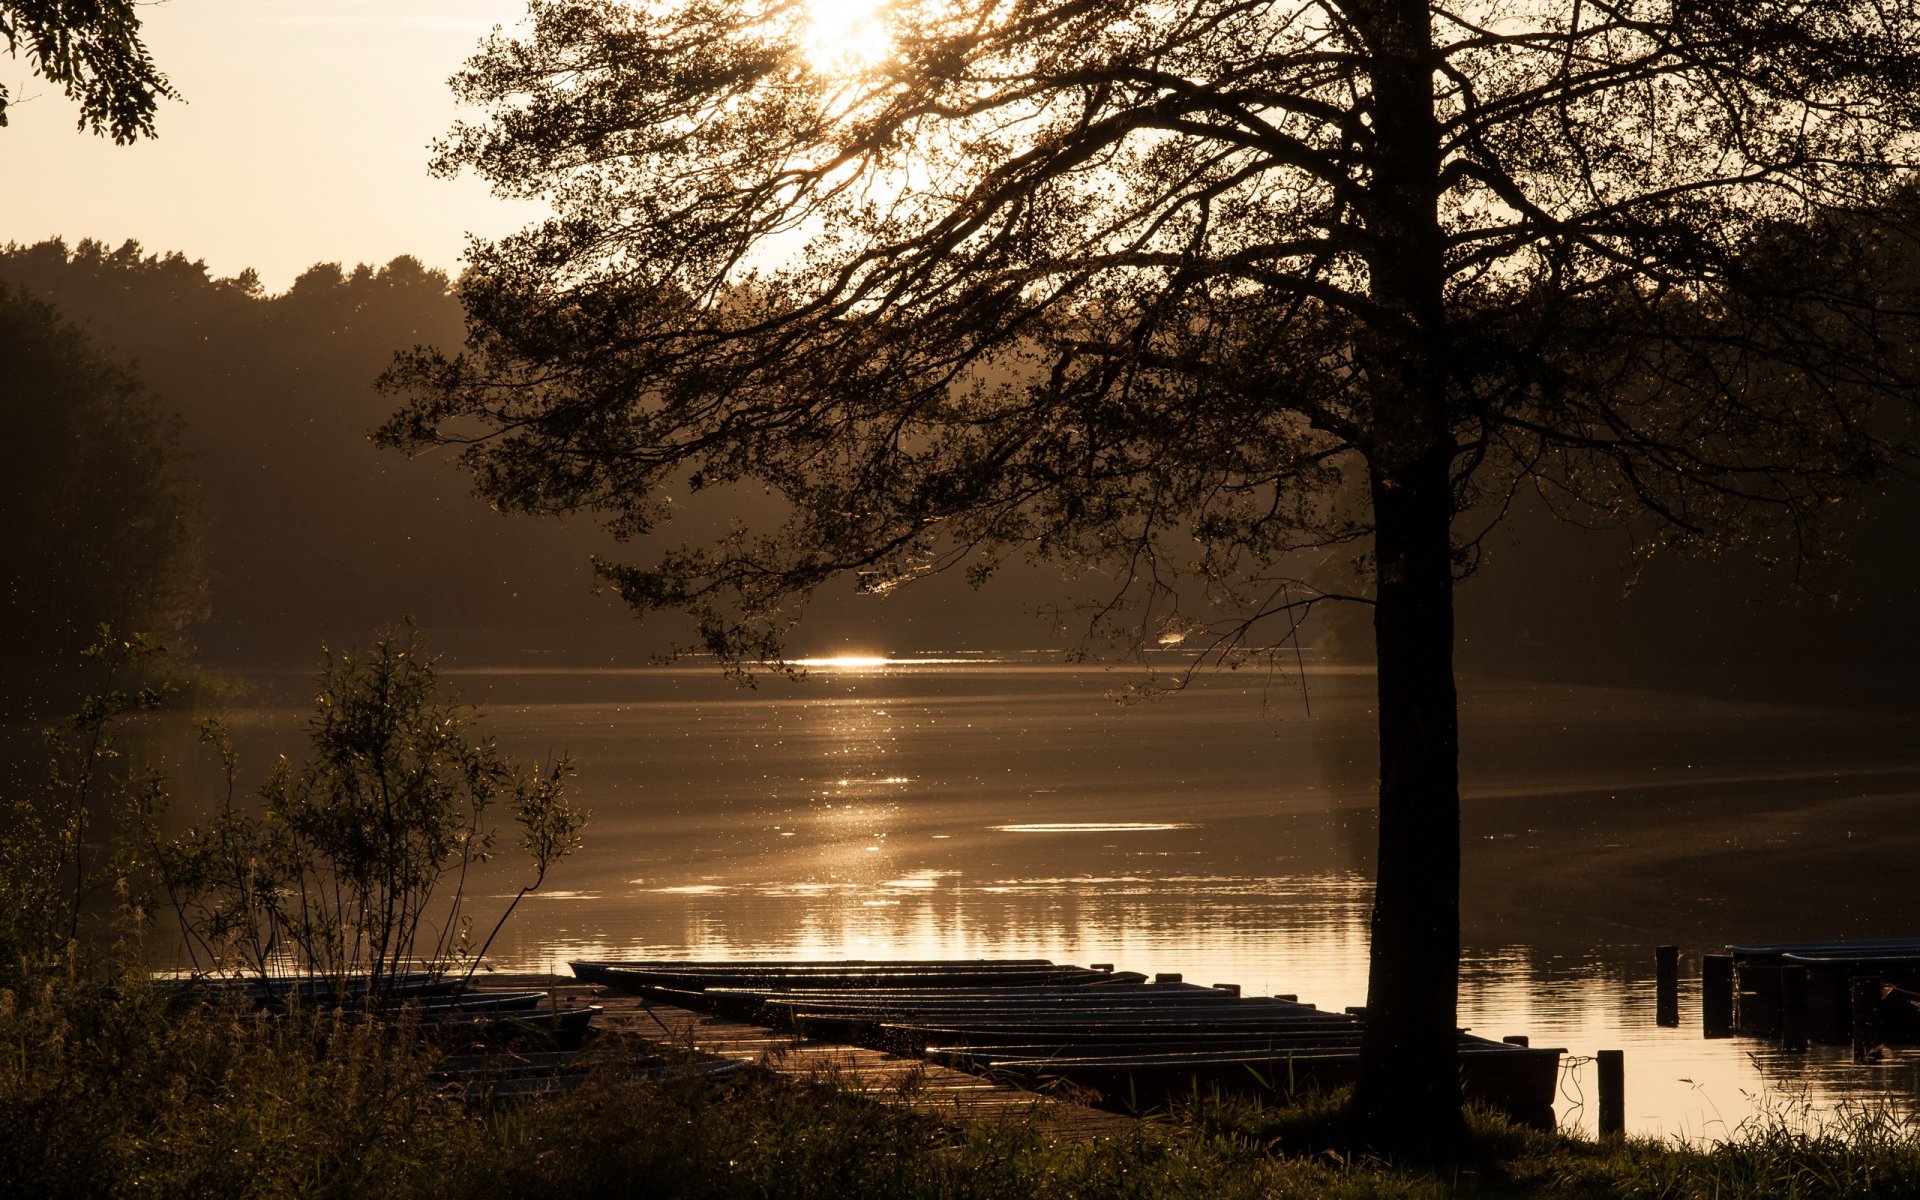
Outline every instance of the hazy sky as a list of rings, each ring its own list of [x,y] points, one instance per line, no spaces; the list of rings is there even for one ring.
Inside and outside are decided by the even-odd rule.
[[[525,12],[524,0],[171,0],[142,8],[150,49],[187,101],[161,106],[157,139],[126,147],[74,129],[76,109],[19,62],[0,55],[0,75],[16,99],[0,137],[0,243],[93,237],[116,245],[134,237],[150,251],[181,251],[223,277],[252,266],[275,292],[316,261],[381,263],[408,252],[435,266],[455,267],[468,230],[497,235],[525,223],[531,210],[493,199],[471,177],[448,183],[427,176],[428,145],[457,115],[446,81],[494,24],[512,27]]]

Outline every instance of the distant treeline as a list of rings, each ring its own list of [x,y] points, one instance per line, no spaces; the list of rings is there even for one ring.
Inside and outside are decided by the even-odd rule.
[[[476,500],[453,463],[407,460],[367,440],[395,404],[372,387],[396,350],[419,344],[459,345],[463,318],[446,276],[403,257],[380,268],[317,264],[282,294],[267,295],[250,273],[223,280],[183,255],[55,241],[0,249],[0,283],[16,286],[4,320],[85,358],[120,406],[121,454],[154,468],[148,495],[75,514],[49,534],[62,503],[44,480],[68,476],[77,408],[37,383],[22,350],[0,366],[0,398],[18,478],[1,548],[22,578],[47,583],[46,545],[142,547],[172,563],[167,579],[142,586],[150,604],[76,602],[86,564],[69,567],[59,590],[16,582],[5,633],[16,647],[45,642],[31,631],[51,603],[81,632],[98,618],[173,626],[207,663],[307,665],[319,639],[350,643],[405,614],[418,618],[456,659],[504,663],[636,661],[671,644],[676,630],[638,629],[615,599],[593,596],[588,557],[596,551],[634,558],[586,521],[500,516]],[[1903,482],[1869,499],[1846,525],[1851,564],[1820,567],[1798,589],[1790,572],[1742,558],[1634,563],[1625,531],[1585,531],[1524,508],[1488,540],[1481,577],[1460,590],[1460,662],[1469,671],[1718,690],[1813,701],[1902,699],[1920,655],[1919,492]],[[1046,573],[1012,566],[977,596],[956,580],[898,590],[885,600],[836,594],[817,601],[794,644],[800,650],[989,649],[1073,643],[1075,618],[1036,619],[1062,585]],[[1326,650],[1368,654],[1366,614],[1350,613],[1308,631]],[[111,505],[138,502],[152,509],[133,533]],[[24,303],[26,296],[53,307],[57,336]]]
[[[146,389],[157,412],[177,415],[181,514],[196,530],[197,594],[186,636],[202,659],[218,663],[292,663],[306,668],[322,638],[348,644],[407,614],[420,618],[443,647],[482,657],[558,647],[574,653],[616,649],[632,625],[616,604],[591,595],[587,557],[606,543],[588,523],[503,518],[472,497],[465,477],[447,462],[411,461],[372,446],[367,437],[390,407],[372,385],[397,349],[423,342],[458,344],[462,315],[445,276],[404,257],[379,268],[317,264],[280,295],[266,295],[251,274],[221,280],[180,254],[148,255],[137,245],[51,242],[0,250],[0,277],[47,304]],[[10,362],[3,406],[16,410],[31,400]],[[34,531],[10,526],[8,554]],[[121,618],[126,607],[101,606],[99,616]],[[6,417],[16,432],[24,415]]]

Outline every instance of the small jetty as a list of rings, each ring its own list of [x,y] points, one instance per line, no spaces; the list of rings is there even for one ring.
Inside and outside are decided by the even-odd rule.
[[[1034,960],[847,960],[800,962],[581,961],[570,964],[579,979],[640,997],[676,1029],[692,1031],[705,1021],[816,1046],[848,1045],[1039,1092],[1069,1090],[1106,1111],[1139,1115],[1182,1099],[1232,1093],[1284,1099],[1346,1086],[1357,1079],[1363,1012],[1327,1012],[1288,996],[1246,997],[1233,985],[1200,986],[1166,974],[1158,976]],[[1459,1050],[1464,1095],[1531,1124],[1549,1128],[1562,1051],[1478,1038],[1461,1032]]]
[[[1808,1041],[1853,1045],[1864,1053],[1880,1043],[1920,1043],[1920,938],[1731,944],[1719,962],[1703,961],[1703,1001],[1707,1030],[1779,1039],[1790,1044]]]

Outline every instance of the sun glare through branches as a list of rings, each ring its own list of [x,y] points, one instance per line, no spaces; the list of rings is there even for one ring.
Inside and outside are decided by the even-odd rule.
[[[887,0],[804,0],[807,13],[803,36],[806,55],[815,68],[827,72],[849,72],[873,65],[885,59],[892,52],[892,39],[882,15]]]

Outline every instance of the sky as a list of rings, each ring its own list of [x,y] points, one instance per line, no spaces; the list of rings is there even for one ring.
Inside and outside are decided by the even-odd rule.
[[[0,244],[91,238],[113,245],[135,238],[150,252],[179,251],[224,278],[251,267],[275,293],[316,262],[381,264],[407,253],[431,266],[456,271],[468,232],[496,238],[540,216],[539,205],[495,199],[470,175],[449,182],[428,176],[429,144],[462,115],[445,83],[495,25],[511,30],[525,17],[526,0],[166,0],[141,7],[148,48],[186,101],[161,105],[156,138],[125,147],[75,129],[77,108],[20,62],[0,55],[0,77],[14,99],[0,135]],[[868,12],[876,0],[810,0],[815,42],[827,58],[883,51]]]
[[[0,76],[15,99],[0,138],[0,243],[92,238],[114,245],[135,238],[150,252],[179,251],[224,278],[252,266],[270,291],[280,291],[314,262],[375,263],[408,253],[435,267],[456,269],[468,230],[493,237],[525,225],[538,209],[495,199],[475,179],[437,180],[428,175],[429,144],[460,115],[445,82],[495,24],[512,28],[526,12],[522,0],[171,0],[142,8],[149,48],[187,102],[161,105],[157,138],[126,147],[75,129],[77,108],[18,61],[0,55]]]

